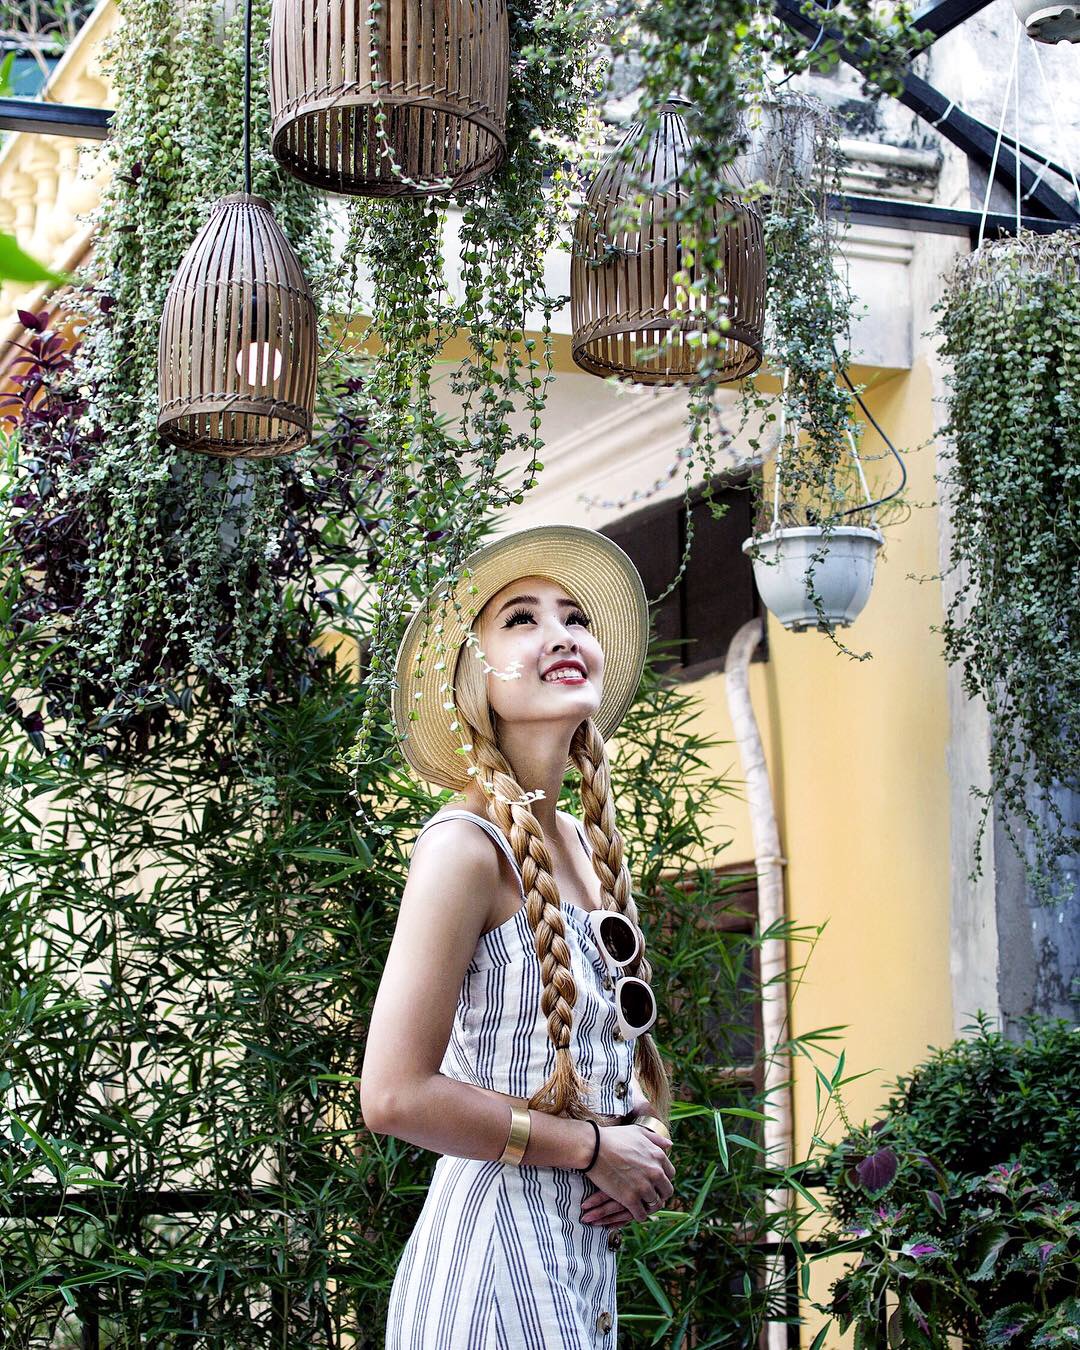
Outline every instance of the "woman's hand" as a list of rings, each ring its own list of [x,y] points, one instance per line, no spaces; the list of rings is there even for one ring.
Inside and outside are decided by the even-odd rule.
[[[589,1175],[598,1189],[597,1193],[586,1198],[582,1205],[582,1220],[617,1226],[635,1220],[643,1220],[662,1206],[674,1191],[672,1180],[676,1170],[667,1155],[672,1142],[645,1126],[618,1125],[600,1128],[600,1147],[596,1161]]]

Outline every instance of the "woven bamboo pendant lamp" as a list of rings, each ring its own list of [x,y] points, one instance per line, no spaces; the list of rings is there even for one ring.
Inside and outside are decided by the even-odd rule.
[[[291,452],[307,442],[313,422],[317,349],[315,304],[298,261],[265,199],[242,192],[218,201],[178,267],[166,297],[159,335],[159,433],[185,448],[221,456],[269,457]]]
[[[686,99],[672,98],[662,107],[659,130],[650,136],[639,122],[631,126],[620,144],[637,143],[629,162],[614,151],[593,180],[576,220],[571,269],[572,356],[576,364],[591,373],[655,386],[694,382],[702,349],[686,339],[695,329],[694,312],[679,322],[670,319],[676,302],[674,277],[683,267],[681,225],[673,216],[687,194],[679,179],[691,143],[680,110],[690,105]],[[755,371],[762,361],[766,274],[762,217],[756,208],[734,195],[724,195],[715,209],[715,231],[723,236],[723,274],[716,279],[730,327],[714,352],[721,381],[737,380]],[[641,208],[638,228],[627,228],[624,203],[633,196],[635,183],[653,188]],[[642,358],[638,354],[654,348],[657,354]]]
[[[282,165],[305,182],[334,193],[376,196],[422,195],[468,187],[500,167],[506,156],[505,122],[509,79],[509,33],[506,0],[381,0],[374,15],[371,0],[273,0],[271,16],[270,87],[272,152]],[[380,107],[385,117],[381,136],[376,119]]]
[[[265,199],[251,194],[249,119],[245,117],[244,158],[246,191],[219,199],[183,258],[167,292],[159,333],[158,388],[159,392],[158,433],[183,448],[223,457],[267,458],[292,452],[308,441],[313,423],[317,360],[317,324],[315,304],[300,264]],[[248,61],[245,94],[250,99],[250,0],[247,0]]]

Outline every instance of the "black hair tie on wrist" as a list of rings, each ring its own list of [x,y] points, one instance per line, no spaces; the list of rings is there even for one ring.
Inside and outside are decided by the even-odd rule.
[[[596,1121],[592,1120],[587,1122],[593,1126],[595,1134],[595,1141],[592,1156],[587,1166],[578,1170],[583,1173],[588,1173],[595,1164],[598,1157],[600,1145],[600,1130]]]

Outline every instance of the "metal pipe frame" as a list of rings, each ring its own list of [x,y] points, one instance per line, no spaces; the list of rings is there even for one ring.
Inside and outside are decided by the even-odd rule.
[[[22,98],[0,97],[0,130],[60,135],[80,139],[104,140],[107,136],[109,123],[113,115],[110,110],[74,105],[65,105]]]
[[[996,133],[988,126],[966,113],[926,81],[908,71],[898,101],[912,110],[940,134],[964,151],[972,160],[988,171],[993,163]],[[1003,138],[998,154],[995,177],[1008,187],[1014,187],[1018,171],[1024,200],[1034,207],[1032,214],[1069,224],[1080,223],[1080,210],[1057,192],[1015,154],[1007,138]],[[862,55],[845,47],[835,32],[807,17],[798,0],[774,0],[774,12],[792,30],[814,42],[823,35],[834,43],[841,58],[855,69],[865,73]],[[921,11],[923,29],[939,36],[983,6],[978,0],[940,0]],[[1044,156],[1021,143],[1019,151],[1067,177],[1067,172]]]

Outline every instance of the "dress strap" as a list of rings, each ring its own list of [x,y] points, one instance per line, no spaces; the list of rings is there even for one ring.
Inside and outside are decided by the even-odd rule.
[[[559,811],[559,814],[565,816],[573,822],[587,856],[591,859],[592,851],[582,822],[575,816],[568,812]]]
[[[520,872],[511,846],[499,829],[489,820],[464,808],[454,808],[433,817],[421,828],[416,837],[417,841],[428,829],[444,820],[462,818],[471,820],[485,830],[508,859],[514,871],[524,901],[525,893]]]

